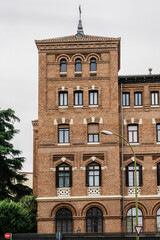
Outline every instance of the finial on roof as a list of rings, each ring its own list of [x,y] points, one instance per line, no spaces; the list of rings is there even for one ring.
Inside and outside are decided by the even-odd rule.
[[[149,70],[149,74],[152,74],[152,68],[147,69]]]
[[[77,32],[76,36],[79,37],[83,37],[84,31],[83,33],[83,28],[81,18],[82,11],[81,10],[81,5],[79,5],[79,21],[78,25]]]

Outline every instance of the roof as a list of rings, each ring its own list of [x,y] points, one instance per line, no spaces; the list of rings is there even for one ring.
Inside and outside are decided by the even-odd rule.
[[[62,37],[53,38],[41,40],[35,40],[36,43],[45,42],[71,42],[75,41],[79,42],[84,41],[113,41],[118,40],[119,42],[121,38],[112,38],[99,36],[89,35],[85,35],[85,33],[82,37],[78,37],[75,35],[73,35]]]
[[[124,75],[118,76],[118,79],[119,83],[128,84],[143,83],[160,83],[160,74],[147,74],[145,75]]]

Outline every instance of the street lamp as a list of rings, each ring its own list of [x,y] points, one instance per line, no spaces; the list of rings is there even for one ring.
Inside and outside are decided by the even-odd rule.
[[[118,134],[110,132],[111,131],[108,131],[104,130],[100,132],[103,134],[108,135],[113,135],[117,136],[121,138],[128,144],[132,151],[134,160],[135,172],[135,199],[136,215],[136,226],[138,226],[138,203],[137,188],[137,178],[136,163],[136,156],[132,146],[131,145],[124,137]],[[139,237],[136,231],[136,239],[138,240],[139,238]]]

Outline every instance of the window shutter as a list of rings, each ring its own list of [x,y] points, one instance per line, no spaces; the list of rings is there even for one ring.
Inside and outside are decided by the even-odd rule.
[[[56,186],[58,189],[59,185],[59,173],[58,166],[56,166],[56,176],[55,174],[56,178]]]
[[[70,183],[69,181],[69,187],[72,187],[72,166],[70,166],[69,169],[69,174],[70,180],[69,178]]]
[[[101,165],[99,165],[99,186],[101,186],[102,177],[101,176],[102,174],[101,169]]]
[[[160,186],[160,163],[158,163],[157,166],[157,186]]]
[[[128,173],[128,166],[126,166],[126,186],[129,186]]]
[[[139,186],[142,186],[143,185],[142,176],[142,167],[143,166],[139,165]]]
[[[87,164],[86,169],[86,185],[88,188],[89,184],[89,166]]]

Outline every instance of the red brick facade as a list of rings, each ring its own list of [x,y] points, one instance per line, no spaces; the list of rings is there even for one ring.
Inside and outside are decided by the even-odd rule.
[[[133,143],[137,158],[137,162],[142,168],[142,184],[139,188],[139,207],[143,216],[143,231],[157,231],[156,218],[157,211],[160,206],[160,196],[157,191],[157,165],[160,160],[160,149],[156,138],[157,125],[160,121],[160,109],[159,105],[151,106],[151,91],[160,92],[160,80],[153,81],[152,75],[146,83],[144,78],[140,81],[138,77],[120,77],[118,82],[118,73],[120,66],[120,39],[83,35],[83,37],[72,36],[39,41],[35,41],[39,52],[39,88],[38,121],[33,121],[34,137],[34,192],[37,196],[38,206],[38,233],[52,233],[61,230],[68,220],[58,218],[61,210],[67,210],[70,214],[70,231],[75,232],[79,231],[84,232],[88,231],[119,232],[123,231],[122,204],[123,195],[122,186],[122,170],[125,176],[124,201],[125,231],[127,231],[127,222],[126,218],[128,210],[135,206],[134,186],[126,186],[126,168],[131,162],[132,153],[128,145],[124,144],[124,169],[122,169],[121,156],[121,141],[118,137],[100,135],[103,129],[121,134],[121,94],[120,83],[122,83],[122,93],[129,93],[129,106],[123,106],[123,117],[124,137],[127,138],[128,126],[136,125],[138,133],[138,141]],[[135,92],[142,92],[142,106],[134,106]],[[81,71],[75,70],[75,61],[80,58]],[[98,208],[100,216],[97,220],[94,215]],[[96,63],[92,70],[91,63],[93,59]],[[62,60],[66,61],[64,66]]]

